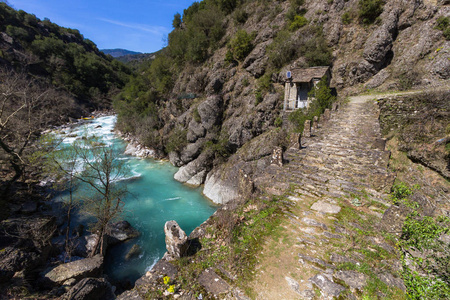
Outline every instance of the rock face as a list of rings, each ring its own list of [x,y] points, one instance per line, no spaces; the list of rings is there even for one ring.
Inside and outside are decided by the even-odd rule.
[[[446,148],[450,143],[449,135],[447,130],[450,107],[450,92],[444,90],[430,93],[405,96],[387,97],[378,101],[380,108],[380,123],[383,133],[387,135],[395,132],[398,137],[399,149],[407,153],[408,157],[436,171],[449,180],[450,176],[449,154]]]
[[[206,151],[201,154],[198,158],[192,161],[186,165],[181,167],[174,176],[174,179],[180,182],[188,184],[194,186],[198,186],[204,183],[207,173],[211,168],[214,155],[211,151]]]
[[[263,173],[266,168],[270,165],[270,159],[273,149],[281,145],[286,146],[288,140],[286,133],[278,129],[273,129],[255,138],[248,142],[242,147],[235,154],[230,157],[226,163],[214,168],[209,172],[205,182],[203,194],[217,204],[223,204],[236,199],[247,192],[241,190],[240,177],[241,169],[247,177],[252,178],[255,173]],[[255,188],[257,184],[255,181]]]
[[[239,195],[237,185],[231,185],[227,182],[235,178],[226,177],[225,180],[221,178],[221,168],[211,172],[207,175],[203,191],[203,194],[214,202],[218,204],[224,204],[232,200],[236,199]]]
[[[48,257],[53,247],[48,243],[56,230],[56,218],[52,217],[46,217],[33,215],[22,217],[12,218],[4,220],[0,223],[0,278],[1,282],[6,283],[16,274],[20,274],[27,277],[34,276],[36,268],[40,267],[45,264]]]
[[[187,236],[183,230],[180,227],[176,221],[169,221],[165,223],[164,230],[165,236],[166,248],[168,252],[168,256],[171,258],[178,258],[182,257],[185,253],[188,247],[187,240]]]
[[[130,141],[127,145],[124,154],[133,156],[146,158],[149,157],[154,157],[157,155],[156,154],[155,150],[145,147],[139,144],[138,142],[134,141]]]
[[[389,54],[392,48],[392,44],[397,35],[397,28],[400,11],[397,9],[395,9],[384,19],[383,24],[370,35],[365,44],[363,55],[364,59],[373,65],[374,65],[375,69],[379,69],[385,64],[387,59],[389,59]]]
[[[61,298],[61,300],[100,300],[98,299],[107,300],[113,300],[116,298],[113,292],[111,284],[103,278],[84,278],[74,286],[65,294]]]
[[[43,276],[54,283],[63,284],[67,280],[73,278],[78,280],[82,278],[89,277],[96,277],[101,275],[103,267],[103,258],[101,255],[97,255],[91,258],[87,258],[72,262],[60,265],[54,268]]]

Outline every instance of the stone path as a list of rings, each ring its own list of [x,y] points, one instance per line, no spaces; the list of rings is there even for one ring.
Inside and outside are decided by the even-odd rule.
[[[395,249],[383,239],[376,227],[384,211],[389,204],[387,195],[395,177],[387,169],[390,153],[384,149],[386,143],[382,138],[378,121],[378,109],[376,104],[367,97],[355,97],[340,110],[332,112],[331,118],[310,137],[302,139],[302,149],[291,148],[286,151],[285,156],[286,163],[283,167],[271,166],[265,179],[267,184],[273,183],[272,190],[276,191],[278,187],[290,186],[293,205],[287,213],[288,219],[282,224],[281,233],[266,244],[265,248],[260,255],[253,287],[256,293],[255,299],[326,299],[340,296],[350,298],[357,294],[357,290],[364,290],[368,280],[385,282],[388,286],[405,287],[397,277]],[[371,267],[370,271],[363,272],[357,271],[364,262]],[[352,270],[342,270],[342,263],[350,264]],[[383,265],[382,261],[391,265],[383,270],[377,267]]]

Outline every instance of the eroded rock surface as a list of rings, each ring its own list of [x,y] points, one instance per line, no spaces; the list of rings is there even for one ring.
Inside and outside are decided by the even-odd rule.
[[[43,276],[54,283],[63,284],[67,280],[73,278],[78,280],[87,277],[96,277],[100,275],[102,271],[103,267],[103,256],[97,254],[96,256],[75,261],[59,265],[48,272]]]
[[[169,221],[165,224],[164,228],[166,247],[168,254],[168,258],[178,258],[182,257],[185,253],[188,247],[187,240],[187,236],[183,230],[180,227],[176,221]]]

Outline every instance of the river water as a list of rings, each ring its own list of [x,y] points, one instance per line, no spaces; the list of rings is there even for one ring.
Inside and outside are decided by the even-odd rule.
[[[118,151],[121,160],[125,160],[131,172],[130,177],[122,180],[121,184],[125,184],[129,193],[126,198],[122,199],[125,203],[125,212],[122,218],[127,221],[141,233],[140,237],[109,249],[106,256],[105,271],[108,276],[115,280],[129,280],[133,282],[153,266],[163,255],[165,251],[165,239],[163,227],[167,220],[176,220],[187,235],[196,227],[206,220],[218,208],[213,203],[202,196],[200,188],[191,188],[174,180],[173,176],[177,169],[167,162],[138,158],[122,154],[126,146],[124,141],[114,134],[113,130],[116,119],[115,115],[98,118],[76,127],[62,135],[64,144],[69,145],[79,138],[84,135],[95,135],[102,138],[103,142]],[[124,257],[134,244],[138,244],[143,250],[141,255],[126,261]],[[77,215],[77,221],[85,222],[83,215]]]

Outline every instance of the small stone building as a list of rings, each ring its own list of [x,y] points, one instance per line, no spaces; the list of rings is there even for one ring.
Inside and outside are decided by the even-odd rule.
[[[312,88],[316,86],[319,81],[325,76],[327,76],[328,82],[329,84],[331,76],[330,69],[328,66],[318,66],[320,67],[302,68],[296,68],[291,70],[287,72],[285,80],[285,89],[284,106],[284,110],[295,110],[295,109],[308,107],[313,99],[311,99],[308,95]]]

